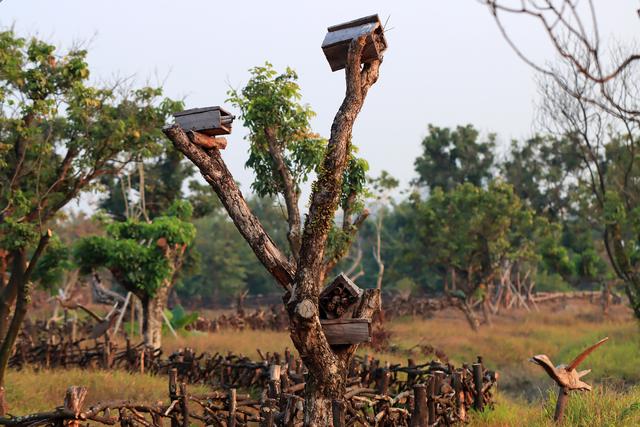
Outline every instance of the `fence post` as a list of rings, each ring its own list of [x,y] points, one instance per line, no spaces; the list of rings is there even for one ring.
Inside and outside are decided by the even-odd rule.
[[[274,427],[275,417],[273,399],[266,399],[260,409],[260,427]]]
[[[427,427],[427,413],[426,400],[427,398],[425,385],[421,384],[417,384],[413,386],[414,396],[414,406],[412,414],[411,413],[410,427]]]
[[[177,372],[177,368],[171,368],[169,371],[169,396],[170,404],[172,404],[178,397]],[[171,414],[171,427],[179,427],[179,425],[176,414],[174,413]]]
[[[189,413],[188,400],[187,387],[185,383],[180,383],[181,404],[182,420],[182,427],[189,427],[190,423],[189,422]]]
[[[228,391],[229,409],[229,414],[227,423],[227,427],[236,427],[236,410],[237,406],[236,397],[236,388],[232,388]]]
[[[416,378],[415,367],[416,366],[415,362],[413,358],[409,358],[408,361],[408,365],[407,382],[408,386],[412,387],[414,383]]]
[[[346,406],[343,400],[334,399],[332,402],[332,407],[333,427],[346,427]]]
[[[554,415],[554,420],[557,424],[561,423],[563,418],[566,406],[568,402],[569,394],[569,390],[564,387],[560,387],[559,390],[557,402]]]
[[[461,374],[458,370],[452,373],[452,384],[454,391],[455,395],[456,413],[458,417],[461,422],[465,422],[466,418],[465,399],[464,391],[462,385],[463,381],[462,380]]]
[[[474,385],[475,389],[474,404],[474,408],[478,411],[483,411],[484,406],[482,390],[483,386],[482,363],[476,363],[472,365]]]
[[[428,426],[435,425],[436,421],[436,404],[435,400],[436,388],[436,378],[433,374],[428,377],[426,393],[427,391]]]
[[[279,364],[274,364],[269,367],[269,377],[270,377],[268,385],[268,397],[272,399],[278,399],[280,394],[280,380],[281,368]]]
[[[81,420],[77,419],[82,410],[82,407],[88,390],[84,387],[72,386],[67,389],[64,400],[64,409],[72,413],[76,419],[66,421],[64,425],[71,427],[80,427],[80,421]]]

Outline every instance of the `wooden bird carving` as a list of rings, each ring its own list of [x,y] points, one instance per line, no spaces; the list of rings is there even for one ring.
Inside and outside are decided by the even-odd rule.
[[[581,378],[588,374],[592,370],[576,371],[576,369],[586,358],[590,354],[597,348],[607,341],[609,337],[605,337],[579,354],[569,365],[562,364],[555,367],[547,356],[543,354],[533,356],[530,361],[542,367],[553,380],[557,383],[559,387],[571,390],[591,391],[592,387],[588,384],[582,381]]]

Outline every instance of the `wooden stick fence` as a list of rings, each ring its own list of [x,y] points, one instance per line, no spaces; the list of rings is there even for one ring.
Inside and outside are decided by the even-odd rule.
[[[129,347],[112,355],[109,368],[138,370],[143,366],[146,371],[169,376],[169,400],[167,405],[124,401],[105,402],[83,410],[83,400],[87,392],[83,388],[73,387],[68,390],[64,406],[48,412],[20,417],[0,419],[0,425],[59,425],[63,421],[72,426],[89,421],[101,424],[131,426],[161,426],[163,419],[170,419],[172,426],[187,426],[193,421],[208,425],[241,427],[257,423],[263,426],[301,426],[303,410],[303,392],[306,372],[300,358],[287,349],[283,354],[258,352],[262,360],[254,361],[242,355],[198,354],[189,349],[184,349],[163,359],[160,352],[150,352],[139,346]],[[484,368],[482,362],[456,369],[452,365],[435,361],[419,364],[410,359],[406,366],[386,364],[375,358],[355,356],[349,368],[347,386],[343,400],[334,402],[334,425],[339,426],[363,425],[406,426],[449,425],[466,420],[468,411],[472,409],[483,410],[493,404],[492,388],[497,381],[497,374]],[[189,395],[186,384],[207,384],[215,390],[204,396]],[[97,349],[90,349],[78,360],[105,359]],[[51,362],[63,359],[69,367],[72,356],[55,356],[49,355],[49,368],[54,367]],[[253,398],[237,390],[260,390],[260,398]]]

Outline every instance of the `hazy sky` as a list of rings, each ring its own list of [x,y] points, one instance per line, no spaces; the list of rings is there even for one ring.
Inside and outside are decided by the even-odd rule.
[[[67,47],[75,41],[91,39],[89,59],[93,78],[107,80],[119,76],[135,75],[139,83],[163,81],[167,96],[185,98],[187,107],[223,105],[229,85],[240,87],[247,81],[249,68],[269,60],[278,70],[291,65],[299,74],[304,100],[318,113],[313,125],[315,131],[328,137],[331,122],[344,94],[344,72],[331,72],[320,47],[327,26],[375,13],[388,20],[388,47],[378,82],[370,91],[354,130],[354,141],[370,164],[372,175],[385,168],[405,184],[414,176],[413,163],[429,123],[444,126],[471,123],[484,132],[497,132],[502,145],[512,138],[523,138],[531,135],[536,92],[533,72],[517,58],[501,37],[488,11],[474,0],[376,1],[295,1],[113,0],[107,1],[73,0],[5,0],[0,3],[0,27],[14,26],[20,34],[39,36]],[[634,38],[640,25],[636,10],[640,5],[637,0],[595,0],[603,34],[627,41]],[[243,168],[246,155],[245,131],[237,121],[223,157],[246,191],[251,180],[251,173]],[[547,39],[540,27],[518,22],[511,26],[522,47],[539,58],[551,58]]]

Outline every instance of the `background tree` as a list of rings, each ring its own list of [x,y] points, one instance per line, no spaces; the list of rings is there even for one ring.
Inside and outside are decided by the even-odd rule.
[[[150,223],[130,219],[123,222],[115,222],[107,226],[107,236],[94,236],[81,239],[74,249],[74,257],[84,274],[90,273],[101,267],[108,269],[118,283],[128,291],[133,293],[142,301],[143,311],[143,331],[145,345],[154,348],[160,348],[164,310],[166,307],[168,296],[176,274],[182,265],[186,248],[195,239],[195,228],[189,221],[193,210],[188,202],[175,202],[164,216],[157,217]]]
[[[381,290],[384,271],[385,270],[382,254],[382,235],[384,219],[385,214],[390,210],[391,192],[398,187],[399,181],[392,176],[387,172],[383,170],[378,177],[370,179],[370,182],[375,199],[375,245],[373,249],[373,256],[378,266],[378,273],[376,283],[376,288]]]
[[[88,84],[89,70],[84,49],[73,49],[59,54],[54,46],[35,38],[29,40],[15,35],[13,31],[2,31],[0,35],[0,242],[3,260],[9,267],[0,290],[0,387],[3,383],[7,362],[20,326],[26,314],[30,279],[49,240],[46,225],[70,201],[92,186],[100,176],[117,174],[126,165],[156,152],[161,145],[159,129],[169,114],[180,107],[179,103],[162,98],[160,89],[125,90],[116,84],[110,87],[96,87]],[[13,306],[13,317],[9,317]]]
[[[323,426],[332,424],[332,400],[343,400],[348,364],[357,346],[330,347],[320,324],[318,304],[320,292],[324,284],[326,244],[343,191],[343,180],[349,164],[352,131],[355,120],[362,107],[369,88],[377,81],[379,71],[380,59],[362,65],[361,59],[366,38],[361,37],[350,42],[346,67],[346,95],[332,125],[331,133],[317,179],[313,185],[309,210],[301,236],[300,249],[294,263],[281,251],[249,208],[217,149],[204,150],[192,143],[186,133],[176,125],[164,131],[178,149],[198,167],[204,177],[216,193],[236,226],[266,269],[270,272],[285,291],[284,299],[290,322],[291,338],[309,372],[305,387],[305,408],[304,425]],[[379,293],[374,290],[364,293],[362,302],[355,313],[356,317],[372,318],[373,312],[379,305]]]
[[[483,186],[492,176],[492,168],[494,161],[495,134],[489,135],[486,141],[478,141],[479,133],[472,125],[458,126],[455,130],[429,125],[429,134],[423,139],[422,144],[423,153],[414,162],[415,169],[418,174],[416,183],[431,190],[439,187],[447,191],[463,183],[468,182],[477,186]]]
[[[518,233],[519,228],[532,221],[532,212],[525,207],[509,185],[493,181],[486,190],[468,183],[462,184],[447,193],[437,187],[426,201],[415,199],[415,208],[418,212],[416,229],[421,247],[428,254],[430,265],[443,266],[442,273],[445,280],[450,280],[449,286],[451,295],[458,296],[461,300],[460,306],[472,328],[477,329],[480,324],[471,308],[472,298],[480,299],[487,303],[489,285],[493,282],[503,261],[521,254],[529,245],[523,241],[526,233]],[[522,240],[515,246],[513,241],[516,232]]]
[[[581,4],[568,0],[559,1],[523,2],[517,7],[494,0],[484,1],[506,40],[519,57],[541,74],[540,92],[543,103],[541,107],[546,126],[561,136],[570,136],[580,151],[585,179],[591,189],[594,212],[603,229],[603,241],[612,268],[625,284],[625,290],[636,316],[640,318],[640,264],[637,252],[639,231],[636,220],[637,180],[633,178],[637,167],[639,143],[638,134],[640,111],[640,103],[637,66],[640,54],[617,45],[607,51],[601,42],[595,6],[592,1]],[[513,41],[503,21],[506,16],[530,18],[541,25],[557,54],[557,62],[543,65],[533,60]],[[618,140],[623,141],[619,146],[625,154],[614,157],[621,162],[617,173],[608,168],[607,157]]]

